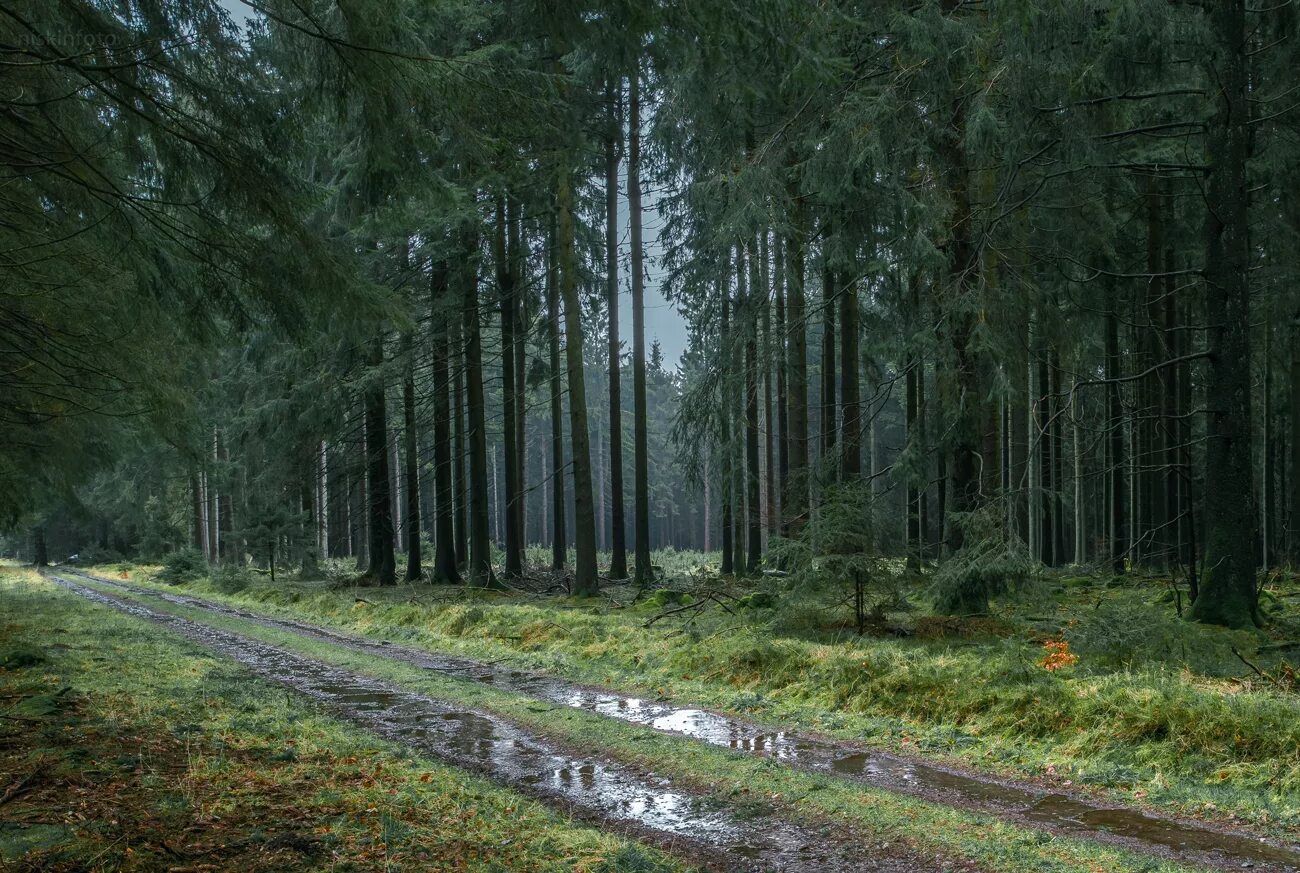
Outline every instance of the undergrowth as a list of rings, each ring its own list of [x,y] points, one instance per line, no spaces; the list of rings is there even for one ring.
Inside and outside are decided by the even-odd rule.
[[[1207,817],[1236,816],[1290,836],[1300,825],[1300,697],[1250,672],[1242,656],[1269,674],[1289,655],[1285,646],[1260,634],[1188,624],[1177,617],[1160,581],[1127,580],[1117,586],[1089,577],[1050,578],[1023,602],[995,602],[991,618],[923,618],[914,611],[892,611],[864,638],[851,633],[844,604],[823,602],[824,593],[776,589],[773,609],[710,609],[644,627],[664,601],[631,606],[410,586],[365,593],[366,602],[318,584],[258,584],[228,599],[431,649],[512,661],[523,666],[908,751],[948,757],[992,771],[1105,790],[1126,801],[1164,805]],[[923,606],[928,588],[918,582],[899,599]],[[1294,605],[1293,591],[1277,581],[1272,599]],[[194,589],[213,595],[212,584],[199,580]],[[768,581],[750,593],[778,587]]]
[[[329,717],[281,689],[253,679],[241,668],[148,625],[58,591],[31,572],[0,567],[0,601],[9,619],[0,628],[0,783],[6,786],[0,832],[0,868],[7,870],[77,871],[92,870],[390,871],[442,869],[669,873],[683,868],[654,850],[580,825],[484,780],[419,758]]]

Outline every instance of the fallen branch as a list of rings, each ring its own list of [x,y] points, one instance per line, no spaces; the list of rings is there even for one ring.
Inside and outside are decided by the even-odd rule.
[[[1285,641],[1271,644],[1259,647],[1258,651],[1262,653],[1265,652],[1275,652],[1288,651],[1293,649],[1300,648],[1300,641]]]
[[[694,610],[698,611],[708,604],[708,600],[701,600],[692,603],[674,607],[661,612],[647,620],[643,626],[647,628],[663,618],[690,610]]]
[[[1264,673],[1254,664],[1244,657],[1234,645],[1231,649],[1232,653],[1257,675],[1264,680],[1272,682],[1273,680]]]
[[[29,773],[5,790],[5,791],[0,797],[0,807],[27,790],[30,784],[41,771],[43,768],[43,764],[39,764]]]

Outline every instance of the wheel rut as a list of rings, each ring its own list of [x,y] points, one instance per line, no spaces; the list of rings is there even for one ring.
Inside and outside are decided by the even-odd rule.
[[[281,649],[258,640],[192,620],[50,573],[46,577],[65,590],[97,603],[165,627],[203,647],[235,660],[254,674],[301,692],[340,716],[416,752],[489,777],[506,786],[560,808],[578,818],[647,842],[708,869],[731,871],[857,871],[879,873],[975,870],[975,865],[911,852],[897,845],[875,853],[839,827],[789,820],[774,814],[742,814],[711,797],[675,786],[667,779],[639,772],[625,764],[568,750],[494,714],[472,710]]]
[[[271,617],[197,597],[160,591],[61,567],[60,571],[130,594],[231,617],[438,672],[462,680],[481,683],[549,703],[571,707],[748,754],[770,758],[793,767],[919,797],[942,804],[994,814],[1013,823],[1117,845],[1164,858],[1226,869],[1300,871],[1300,849],[1193,821],[1153,815],[1140,810],[1099,804],[1085,797],[1051,792],[1039,787],[985,777],[816,736],[770,728],[703,709],[676,706],[528,672],[378,641],[295,620]]]

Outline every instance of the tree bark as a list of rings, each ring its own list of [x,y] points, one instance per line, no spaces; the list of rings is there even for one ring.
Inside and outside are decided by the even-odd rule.
[[[634,420],[634,490],[635,510],[634,557],[636,581],[640,585],[648,584],[653,578],[650,555],[647,398],[646,372],[643,227],[642,202],[640,183],[640,87],[638,67],[629,78],[628,126],[629,134],[627,182],[628,190],[631,252],[631,283],[633,310]]]
[[[515,279],[507,245],[507,229],[510,219],[510,211],[505,196],[498,196],[496,202],[493,253],[499,297],[501,332],[501,353],[504,460],[504,510],[503,514],[505,550],[504,576],[514,579],[522,574],[522,547],[516,503],[520,496],[517,490],[519,480],[516,417],[517,408],[516,399],[515,335],[517,303],[515,297]]]
[[[565,310],[565,346],[568,374],[571,441],[575,512],[575,573],[571,593],[578,596],[590,596],[598,593],[594,507],[585,385],[580,301],[578,293],[578,270],[575,238],[571,173],[566,165],[558,169],[556,204],[557,210],[561,293]]]
[[[775,462],[776,424],[774,417],[773,391],[775,351],[773,347],[771,287],[769,269],[768,231],[764,230],[760,235],[759,256],[761,293],[758,304],[761,308],[763,383],[763,411],[762,428],[764,444],[763,453],[765,482],[764,525],[765,534],[770,537],[778,534],[778,492]]]
[[[720,379],[721,403],[721,437],[722,487],[720,491],[721,501],[721,543],[722,555],[720,572],[724,575],[732,575],[739,569],[735,563],[733,502],[735,495],[733,469],[735,465],[732,455],[731,406],[726,374],[730,357],[729,350],[731,341],[730,310],[730,296],[728,284],[724,279],[719,285],[721,300],[721,318],[720,359],[718,367],[722,374]]]
[[[1288,546],[1292,565],[1300,565],[1300,489],[1295,481],[1300,477],[1300,312],[1296,312],[1290,328],[1290,357],[1289,374],[1290,400],[1289,426],[1290,460],[1289,467],[1292,483],[1289,490]]]
[[[609,435],[611,516],[612,538],[610,579],[624,579],[628,577],[623,475],[621,372],[621,349],[619,325],[618,204],[618,178],[619,148],[622,136],[619,108],[621,83],[620,76],[611,82],[607,92],[609,104],[609,131],[605,142],[606,268],[609,351]],[[633,253],[634,343],[644,342],[635,336],[637,274],[639,253],[639,192],[632,192],[636,171],[638,133],[637,102],[638,76],[633,73],[629,100],[630,148],[628,171],[628,196],[630,209]],[[637,502],[634,509],[639,532],[641,504]]]
[[[448,317],[449,265],[444,261],[435,264],[431,274],[431,323],[433,327],[431,339],[434,427],[434,562],[432,577],[434,582],[457,583],[461,581],[455,547],[455,504],[451,440],[450,359],[454,352],[451,345],[449,322],[456,320]],[[408,475],[415,471],[408,463]]]
[[[1121,366],[1118,327],[1118,305],[1115,279],[1103,278],[1105,284],[1105,335],[1106,423],[1108,446],[1109,535],[1108,542],[1112,573],[1124,574],[1127,549],[1125,461],[1121,385],[1117,380],[1121,378]]]
[[[744,333],[745,427],[747,539],[746,573],[757,574],[761,571],[762,551],[762,516],[759,459],[757,341],[758,320],[756,310],[758,291],[756,287],[757,271],[754,262],[755,253],[751,248],[747,257],[738,263],[738,285],[744,310],[741,326]],[[750,272],[746,283],[745,268]]]
[[[490,510],[488,495],[486,417],[478,291],[478,234],[467,233],[464,249],[465,263],[461,267],[465,345],[466,402],[468,417],[469,475],[469,578],[473,584],[484,587],[495,587],[497,583],[491,567]]]
[[[549,384],[550,396],[552,475],[552,570],[563,571],[567,562],[566,498],[564,479],[562,377],[560,350],[560,311],[556,248],[557,243],[555,227],[552,222],[548,243],[547,299],[550,375]]]
[[[835,285],[836,275],[831,266],[823,264],[821,384],[821,412],[820,419],[822,462],[822,474],[837,479],[838,465],[834,458],[837,432],[836,369],[836,335],[835,313],[837,289]]]
[[[634,545],[637,583],[644,586],[655,577],[650,565],[650,463],[646,416],[646,310],[645,287],[645,247],[642,242],[641,192],[641,72],[639,67],[628,80],[628,219],[632,236],[632,350],[633,438],[636,443],[636,495],[636,532]]]
[[[466,473],[467,441],[463,387],[467,368],[463,341],[464,304],[463,293],[447,313],[449,328],[451,363],[450,382],[453,429],[452,465],[454,508],[454,534],[456,563],[460,567],[465,566],[469,560],[469,489]],[[449,292],[456,293],[452,288]]]
[[[40,568],[48,566],[49,562],[45,531],[44,525],[37,525],[32,529],[33,549],[33,563],[35,567]]]
[[[790,451],[789,388],[788,382],[789,358],[787,351],[788,333],[786,313],[786,298],[784,260],[784,249],[778,236],[773,238],[774,253],[775,334],[776,408],[778,437],[777,444],[777,477],[776,488],[778,492],[779,512],[775,528],[783,537],[788,535],[786,505],[789,495]]]
[[[204,500],[198,472],[192,469],[189,476],[189,481],[192,500],[192,544],[195,549],[206,553],[205,546],[206,531],[205,527],[203,501]]]
[[[840,376],[842,412],[841,423],[842,433],[841,466],[843,481],[856,483],[862,476],[862,436],[860,386],[859,306],[855,282],[846,284],[840,291]]]
[[[1260,622],[1252,545],[1257,541],[1252,472],[1251,420],[1248,195],[1246,166],[1250,148],[1245,0],[1219,0],[1210,6],[1209,20],[1217,41],[1206,60],[1215,86],[1216,111],[1207,136],[1205,300],[1208,330],[1205,503],[1205,575],[1189,616],[1194,620],[1233,627],[1246,627]]]
[[[418,581],[422,576],[419,469],[417,449],[416,418],[414,376],[414,351],[409,333],[403,339],[405,358],[405,376],[403,386],[404,439],[405,463],[405,517],[407,554],[406,581]],[[447,339],[444,328],[436,354],[442,355],[442,364],[445,380]],[[438,419],[445,429],[448,423],[449,412],[445,409]],[[441,284],[445,287],[445,268]]]
[[[514,351],[513,360],[515,371],[514,388],[515,462],[514,505],[514,520],[518,541],[518,550],[521,573],[523,569],[527,540],[527,473],[526,430],[526,356],[525,343],[528,322],[527,311],[529,299],[525,277],[524,247],[521,243],[521,203],[512,198],[507,201],[508,254],[514,287]]]
[[[788,536],[796,535],[806,523],[809,505],[809,442],[805,267],[806,224],[803,201],[795,183],[791,180],[790,188],[791,210],[791,232],[786,244],[787,256],[788,366],[789,470],[785,508],[785,528]]]
[[[1061,364],[1058,351],[1054,346],[1049,352],[1049,364],[1051,400],[1049,407],[1052,412],[1049,433],[1052,456],[1052,492],[1050,497],[1053,516],[1053,566],[1064,566],[1067,562],[1066,541],[1067,527],[1064,506],[1064,446],[1063,431],[1064,413],[1061,386]]]
[[[365,413],[369,482],[368,486],[369,510],[369,564],[365,575],[370,583],[380,585],[394,585],[396,580],[393,521],[391,511],[391,497],[386,404],[382,368],[384,363],[383,340],[381,335],[371,342],[370,363],[373,369],[365,390]]]

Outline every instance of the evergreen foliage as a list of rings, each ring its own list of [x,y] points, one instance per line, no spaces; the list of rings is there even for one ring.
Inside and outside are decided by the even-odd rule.
[[[722,574],[790,573],[791,583],[887,586],[886,558],[933,576],[938,611],[984,614],[1048,567],[1166,571],[1186,581],[1192,619],[1241,627],[1262,621],[1256,572],[1300,558],[1300,378],[1294,73],[1284,48],[1297,32],[1295,6],[1126,0],[1107,4],[763,2],[534,4],[340,0],[254,4],[241,22],[216,1],[11,3],[0,29],[12,83],[1,103],[6,184],[0,334],[0,514],[9,549],[56,560],[89,550],[154,559],[191,547],[210,563],[318,573],[323,561],[348,559],[373,584],[423,578],[493,587],[531,576],[530,545],[548,543],[551,568],[573,593],[596,593],[604,572],[653,584],[652,548],[716,550]],[[686,349],[671,361],[646,323],[660,293],[682,317]]]

